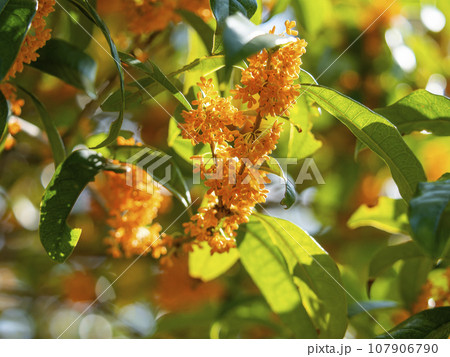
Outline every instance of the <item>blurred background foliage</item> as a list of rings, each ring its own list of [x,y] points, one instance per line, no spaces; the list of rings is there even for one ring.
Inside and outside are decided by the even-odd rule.
[[[30,101],[26,100],[22,115],[28,122],[21,121],[22,130],[16,135],[17,145],[0,155],[0,338],[47,338],[52,337],[91,338],[127,337],[182,338],[264,338],[290,336],[279,319],[271,310],[239,262],[219,278],[206,282],[190,276],[187,257],[178,257],[173,267],[162,268],[148,256],[139,260],[114,259],[106,254],[103,241],[108,229],[91,205],[92,190],[86,190],[79,199],[70,218],[70,223],[83,229],[83,235],[72,257],[65,264],[56,264],[49,260],[38,239],[39,205],[43,191],[53,174],[52,156],[44,136],[38,114]],[[432,93],[449,96],[450,89],[450,2],[443,0],[409,0],[387,1],[353,0],[263,0],[260,15],[268,30],[274,25],[282,28],[285,19],[296,19],[300,35],[308,41],[307,53],[303,57],[303,68],[315,76],[321,84],[334,88],[373,109],[389,105],[415,90],[423,88]],[[289,211],[283,211],[278,205],[280,195],[274,187],[265,206],[271,214],[291,220],[316,238],[338,264],[345,289],[359,301],[378,301],[371,313],[387,330],[411,314],[438,304],[448,305],[450,277],[445,265],[423,275],[411,259],[397,262],[378,277],[372,285],[369,279],[369,263],[377,251],[391,244],[406,241],[406,236],[400,233],[388,233],[372,227],[349,228],[347,221],[361,205],[376,206],[381,196],[400,198],[387,166],[373,153],[365,149],[355,155],[356,138],[343,125],[326,113],[311,115],[313,136],[309,137],[306,156],[313,157],[325,181],[323,186],[311,180],[297,186],[299,200]],[[143,39],[127,30],[127,18],[121,13],[120,0],[97,0],[97,9],[110,29],[113,38],[120,50],[131,52],[139,58],[152,60],[167,74],[208,53],[197,33],[184,22],[173,23]],[[97,110],[92,120],[79,112],[91,99],[80,91],[51,76],[28,66],[16,81],[38,96],[48,109],[70,150],[93,134],[106,131],[116,114]],[[107,44],[98,29],[93,29],[93,42],[70,18],[80,19],[80,15],[67,5],[68,13],[58,6],[49,19],[53,38],[65,39],[82,48],[97,62],[96,87],[100,94],[111,82],[118,85],[113,61],[105,51]],[[146,144],[169,151],[167,140],[170,118],[177,105],[172,96],[162,93],[156,98],[161,105],[151,100],[127,110],[123,129],[131,131]],[[404,138],[424,166],[428,179],[434,181],[450,170],[450,140],[423,132],[415,132]],[[353,299],[349,298],[349,325],[346,336],[352,338],[370,338],[384,331],[371,317],[355,308]],[[182,211],[177,202],[166,195],[159,222],[166,227]],[[183,87],[187,90],[198,81],[199,73],[193,70],[182,77]],[[300,166],[293,166],[288,173],[295,178]],[[194,199],[203,194],[203,190],[193,190]],[[183,170],[189,175],[189,167],[184,163]],[[88,307],[86,314],[76,319]]]

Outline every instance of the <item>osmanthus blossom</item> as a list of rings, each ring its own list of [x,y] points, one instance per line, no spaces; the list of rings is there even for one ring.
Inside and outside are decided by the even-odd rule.
[[[263,50],[248,59],[249,65],[242,73],[241,83],[233,92],[235,98],[222,98],[213,88],[212,80],[203,78],[198,84],[201,90],[198,94],[197,100],[192,103],[196,108],[182,114],[186,122],[180,125],[183,137],[192,141],[193,145],[200,143],[209,144],[212,152],[212,163],[207,161],[200,164],[201,177],[208,188],[205,198],[205,203],[188,222],[184,223],[185,233],[191,237],[194,243],[206,241],[211,248],[211,253],[223,253],[236,246],[235,238],[240,224],[247,222],[256,204],[265,202],[268,192],[264,185],[270,181],[259,167],[264,163],[275,148],[281,134],[282,126],[274,117],[289,115],[288,108],[294,104],[299,94],[299,85],[293,82],[298,78],[301,64],[301,56],[305,53],[306,41],[296,38],[273,50]],[[256,115],[250,116],[232,103],[240,101],[255,111]],[[296,36],[297,32],[292,29],[296,22],[286,21],[286,33],[280,36]],[[244,129],[249,121],[250,131]]]
[[[40,48],[44,47],[46,43],[51,37],[51,29],[46,28],[46,18],[50,13],[54,11],[55,0],[38,0],[38,8],[34,17],[31,23],[31,27],[23,42],[15,60],[4,78],[0,84],[0,90],[10,103],[11,112],[15,115],[20,115],[25,100],[17,98],[16,89],[12,84],[7,82],[12,78],[15,78],[16,74],[22,72],[24,68],[24,64],[29,64],[34,61],[40,56],[37,52]],[[10,123],[8,127],[9,131],[9,135],[4,149],[9,149],[14,146],[15,140],[12,136],[20,130],[17,123]]]

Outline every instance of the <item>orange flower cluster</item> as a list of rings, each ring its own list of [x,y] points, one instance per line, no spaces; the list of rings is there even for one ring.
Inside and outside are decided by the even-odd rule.
[[[298,78],[302,62],[300,57],[306,52],[305,48],[307,44],[305,40],[297,38],[293,41],[275,51],[270,51],[264,50],[256,54],[249,58],[249,67],[243,71],[241,80],[242,86],[238,85],[235,91],[235,99],[241,99],[243,103],[248,103],[249,109],[258,103],[257,111],[262,117],[269,116],[289,115],[287,108],[294,104],[299,94],[299,85],[293,83]],[[298,32],[291,29],[295,26],[295,22],[286,21],[286,34],[295,36]]]
[[[176,12],[177,9],[184,9],[194,13],[206,20],[212,16],[208,0],[123,0],[122,3],[123,10],[128,21],[130,31],[138,35],[147,34],[156,31],[160,31],[166,28],[170,22],[178,23],[182,19]]]
[[[138,167],[132,166],[129,173],[131,177],[136,178],[133,187],[127,184],[126,175],[107,171],[103,172],[106,183],[96,179],[96,187],[108,210],[109,216],[107,223],[111,228],[110,235],[105,241],[110,246],[109,251],[115,259],[124,255],[129,258],[133,255],[145,255],[151,252],[154,258],[159,258],[167,253],[172,244],[172,237],[161,232],[161,225],[152,221],[157,217],[158,211],[164,198],[158,185],[145,171]],[[118,145],[136,145],[133,139],[118,138]]]
[[[38,9],[31,23],[31,29],[26,36],[15,61],[4,78],[4,82],[8,81],[10,78],[14,78],[16,74],[22,72],[25,64],[29,64],[37,59],[39,56],[36,52],[45,45],[51,36],[51,29],[46,29],[46,22],[45,18],[52,12],[54,11],[55,0],[38,0]],[[21,115],[21,108],[24,103],[22,99],[17,99],[16,94],[16,89],[11,84],[5,83],[0,83],[0,89],[8,101],[10,101],[13,114],[17,115]]]
[[[299,87],[292,82],[298,77],[301,62],[300,57],[305,51],[306,42],[297,39],[273,51],[264,50],[249,59],[249,66],[242,74],[242,86],[237,86],[234,98],[252,107],[257,104],[256,116],[248,116],[232,104],[232,98],[221,98],[213,87],[212,80],[202,78],[198,85],[201,90],[193,104],[198,107],[182,114],[186,124],[180,124],[183,138],[192,140],[193,145],[199,143],[210,144],[212,152],[212,163],[202,161],[199,166],[201,177],[209,189],[205,197],[206,203],[190,221],[184,224],[186,234],[198,242],[207,241],[211,248],[211,252],[226,252],[236,244],[235,239],[239,225],[247,222],[256,204],[265,202],[268,192],[264,185],[270,181],[265,172],[259,169],[275,148],[280,136],[282,127],[277,121],[265,117],[283,114],[295,101]],[[286,33],[296,35],[296,31],[290,30],[296,23],[286,21]],[[245,131],[246,123],[250,123],[252,129]]]

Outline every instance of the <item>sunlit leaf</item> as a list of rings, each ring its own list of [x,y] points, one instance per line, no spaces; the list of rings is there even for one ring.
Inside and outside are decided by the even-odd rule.
[[[319,34],[320,30],[326,25],[326,22],[330,14],[332,14],[332,5],[330,0],[317,0],[313,1],[307,0],[292,0],[291,4],[295,12],[297,20],[298,20],[300,25],[306,30],[308,35],[315,37]]]
[[[345,292],[342,287],[339,271],[334,261],[313,238],[296,225],[285,220],[257,214],[256,219],[261,223],[274,244],[280,249],[287,263],[289,271],[294,276],[294,281],[298,285],[303,304],[317,327],[321,338],[340,338],[344,335],[347,325],[347,304]]]
[[[408,206],[402,199],[394,199],[386,197],[380,197],[376,206],[370,207],[366,205],[361,205],[353,214],[347,222],[348,226],[353,229],[365,226],[371,226],[390,233],[401,233],[406,235],[410,235],[410,230],[407,212]]]
[[[208,51],[211,55],[212,51],[214,42],[214,30],[207,24],[201,18],[195,14],[189,11],[182,9],[176,11],[182,16],[183,20],[189,24],[197,32]]]
[[[103,169],[107,168],[109,164],[106,159],[96,152],[88,150],[80,150],[72,153],[62,164],[58,166],[51,180],[44,193],[41,204],[40,212],[39,235],[42,244],[51,259],[57,262],[63,262],[70,256],[78,242],[81,234],[81,229],[77,228],[73,229],[67,225],[66,221],[77,199],[85,187],[89,182],[94,180],[95,176]]]
[[[37,0],[21,0],[19,1],[9,1],[4,4],[0,13],[0,47],[1,51],[0,58],[0,82],[3,80],[16,58],[36,12],[37,8]]]
[[[281,45],[290,42],[292,39],[288,37],[283,37],[279,35],[264,33],[259,27],[255,25],[240,13],[234,15],[227,18],[223,36],[223,40],[225,52],[225,58],[226,66],[230,69],[232,65],[248,57],[253,54],[258,52],[265,48],[270,49]]]
[[[216,254],[211,255],[211,250],[209,246],[205,241],[200,247],[198,246],[194,246],[193,251],[189,253],[189,273],[191,277],[200,279],[205,282],[213,280],[226,272],[239,260],[239,254],[237,249],[231,249],[228,253]]]
[[[387,339],[392,337],[396,339],[417,339],[434,338],[432,339],[442,338],[447,339],[450,334],[450,307],[438,307],[431,309],[425,310],[414,315],[389,331],[390,335],[384,334],[376,337]]]
[[[440,95],[436,95],[422,89],[413,92],[392,105],[374,110],[388,119],[395,125],[402,134],[408,134],[414,131],[420,131],[425,130],[436,135],[450,136],[450,99]]]
[[[39,56],[37,61],[31,63],[31,66],[42,71],[55,76],[75,87],[83,90],[92,98],[96,97],[95,88],[95,81],[97,66],[96,62],[90,56],[79,50],[79,48],[65,41],[58,39],[50,39],[43,48],[38,51]]]
[[[262,170],[276,175],[282,179],[284,183],[285,187],[285,193],[283,198],[280,204],[285,206],[286,209],[290,208],[294,204],[296,200],[296,196],[295,185],[286,176],[278,161],[274,158],[270,158],[269,160],[265,161],[263,165],[259,168]]]
[[[338,119],[349,128],[352,133],[363,143],[383,159],[388,166],[403,198],[407,201],[411,199],[419,182],[427,180],[423,169],[420,163],[404,141],[395,126],[387,120],[361,104],[346,96],[332,89],[316,85],[305,84],[301,88],[305,93],[313,98],[320,106]]]
[[[245,226],[238,238],[238,248],[242,263],[249,274],[262,293],[273,311],[279,315],[281,319],[293,332],[296,337],[307,338],[312,338],[317,337],[316,330],[302,303],[302,299],[290,273],[287,265],[279,249],[274,243],[268,234],[266,229],[260,222],[253,220]]]
[[[441,256],[450,238],[450,174],[446,174],[435,182],[423,182],[419,183],[417,191],[410,203],[408,215],[412,231],[412,238],[433,257],[437,258]]]

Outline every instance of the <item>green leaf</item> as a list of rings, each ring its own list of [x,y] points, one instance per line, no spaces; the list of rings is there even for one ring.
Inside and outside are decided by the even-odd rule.
[[[37,109],[40,116],[49,141],[55,163],[56,168],[60,163],[64,161],[66,154],[65,148],[61,137],[58,131],[54,122],[50,117],[46,109],[36,96],[22,87],[19,87],[22,91],[26,93],[32,100]]]
[[[423,251],[418,247],[416,243],[412,241],[410,241],[403,243],[384,247],[377,251],[373,257],[370,263],[369,268],[369,276],[372,280],[377,277],[389,268],[395,263],[400,260],[404,260],[413,258],[424,257],[425,255]]]
[[[423,182],[419,183],[417,191],[410,203],[408,215],[412,231],[412,238],[433,257],[437,258],[441,256],[450,237],[450,174],[447,173],[436,182]]]
[[[237,249],[231,249],[228,253],[216,254],[211,255],[209,246],[205,241],[199,246],[194,246],[193,251],[189,253],[189,273],[191,277],[200,279],[205,282],[215,279],[230,269],[239,259],[239,254]]]
[[[44,193],[41,204],[40,212],[39,235],[43,246],[52,260],[59,262],[64,262],[70,255],[74,249],[81,235],[81,229],[77,228],[73,229],[68,226],[66,221],[78,197],[89,182],[94,180],[95,176],[103,169],[107,166],[107,160],[97,153],[90,150],[81,150],[72,152],[62,164],[58,166],[51,180]]]
[[[377,310],[395,308],[399,306],[398,302],[394,301],[363,301],[351,304],[348,308],[348,317],[350,318],[361,313],[369,312]]]
[[[406,308],[411,309],[421,293],[421,289],[426,282],[430,271],[431,271],[435,263],[428,257],[417,257],[405,260],[400,270],[398,277],[400,295]]]
[[[120,52],[121,61],[127,64],[135,67],[146,73],[153,81],[158,83],[166,89],[188,110],[192,109],[192,108],[189,102],[184,96],[169,79],[160,69],[156,64],[150,61],[146,61],[149,63],[142,63],[137,59],[125,53]]]
[[[83,52],[77,47],[63,40],[57,39],[51,39],[45,44],[47,45],[38,51],[39,57],[36,61],[31,63],[31,66],[44,72],[54,76],[77,88],[84,90],[91,98],[95,98],[95,80],[97,65],[95,61],[88,55]]]
[[[283,198],[280,203],[280,204],[285,206],[285,210],[289,208],[295,203],[296,199],[296,195],[295,186],[286,176],[278,161],[274,158],[270,157],[268,161],[267,159],[260,168],[262,170],[276,175],[281,178],[284,182],[285,188],[285,193]]]
[[[95,25],[88,17],[84,16],[77,11],[72,4],[67,4],[66,8],[69,12],[72,19],[68,20],[69,30],[69,43],[70,43],[82,50],[84,50],[88,47],[92,40],[93,36],[93,32]],[[96,7],[96,0],[88,0],[95,9]]]
[[[418,339],[431,338],[435,339],[439,338],[446,339],[450,336],[450,307],[439,307],[431,309],[425,310],[414,315],[394,328],[389,332],[391,336],[384,334],[376,337],[386,339],[391,337],[398,339]]]
[[[332,5],[329,0],[317,0],[313,1],[307,0],[292,0],[291,4],[295,12],[299,24],[304,27],[307,32],[309,36],[316,37],[319,33],[322,28],[326,25],[327,20],[332,12]]]
[[[293,332],[295,337],[308,338],[313,338],[317,337],[316,330],[302,303],[302,300],[297,287],[294,283],[285,261],[279,250],[268,235],[265,227],[260,222],[252,221],[246,224],[238,236],[238,248],[242,263],[249,274],[264,296],[273,311],[279,315],[281,319]]]
[[[36,12],[37,8],[37,0],[16,0],[14,1],[9,1],[3,5],[2,11],[0,13],[0,46],[1,50],[0,57],[0,82],[4,79],[9,70],[16,58]]]
[[[125,89],[124,74],[117,49],[112,39],[108,28],[95,9],[88,0],[68,0],[73,4],[86,16],[101,30],[110,48],[110,53],[115,63],[119,75],[121,103],[120,102],[119,114],[118,118],[111,124],[107,138],[97,146],[97,148],[105,146],[114,142],[119,134],[123,121],[123,115],[125,108]]]
[[[371,226],[390,233],[401,233],[406,235],[410,235],[410,230],[407,212],[408,207],[404,200],[385,197],[380,197],[377,205],[373,207],[369,207],[366,205],[361,205],[353,214],[347,222],[348,227],[352,229],[365,226]]]
[[[197,32],[209,53],[211,54],[212,52],[214,41],[214,31],[209,25],[204,22],[202,18],[191,12],[183,9],[178,9],[177,12],[182,16],[183,20],[191,26]]]
[[[242,14],[249,19],[253,16],[257,9],[257,0],[211,0],[210,2],[212,11],[217,22],[217,26],[220,28],[223,27],[227,18],[228,17],[238,12]]]
[[[9,106],[7,101],[2,92],[0,90],[0,138],[1,140],[2,136],[6,129],[7,125],[8,118],[10,113],[9,112]]]
[[[388,166],[403,198],[407,201],[411,199],[416,189],[419,182],[427,180],[423,169],[420,163],[404,141],[395,126],[383,117],[363,105],[344,95],[332,89],[316,85],[304,84],[301,89],[316,101],[320,106],[338,119],[349,128],[352,133],[363,143],[383,159]]]
[[[187,110],[191,109],[190,104],[184,96],[171,81],[175,76],[192,70],[197,68],[205,71],[203,75],[207,75],[216,71],[224,66],[224,56],[212,56],[199,58],[180,69],[167,75],[163,74],[161,70],[153,63],[143,63],[131,56],[121,52],[120,55],[122,61],[128,65],[132,66],[146,74],[147,76],[138,80],[131,85],[139,88],[135,91],[125,91],[127,107],[128,108],[154,98],[156,96],[167,89]],[[121,93],[117,91],[107,98],[101,107],[104,111],[116,111],[121,102]]]
[[[433,94],[425,90],[421,89],[413,92],[392,105],[382,108],[376,109],[375,111],[390,120],[397,128],[401,134],[408,134],[414,131],[420,131],[425,130],[436,135],[450,136],[450,99],[443,96]]]
[[[114,144],[102,149],[102,153],[108,158],[118,160],[125,163],[136,165],[148,173],[154,180],[158,182],[170,191],[185,207],[189,207],[191,203],[191,197],[184,178],[179,168],[173,161],[171,156],[167,155],[163,152],[147,146],[130,146]]]
[[[269,19],[273,17],[275,15],[284,12],[288,6],[291,2],[291,0],[278,0],[273,3],[273,6],[270,10],[270,12]]]
[[[303,304],[319,331],[319,338],[340,338],[344,336],[347,325],[347,304],[345,292],[342,286],[339,270],[333,260],[313,238],[296,225],[288,221],[259,214],[255,214],[255,218],[261,223],[274,244],[280,249],[287,263],[289,271],[294,277],[295,282],[299,289]]]
[[[225,52],[225,61],[227,69],[231,69],[231,66],[238,62],[263,49],[271,49],[291,41],[291,38],[273,34],[266,34],[261,31],[259,27],[255,25],[240,13],[234,15],[227,18],[223,34],[223,40]]]

